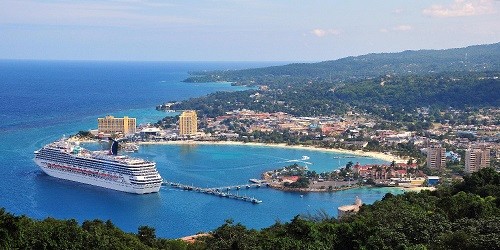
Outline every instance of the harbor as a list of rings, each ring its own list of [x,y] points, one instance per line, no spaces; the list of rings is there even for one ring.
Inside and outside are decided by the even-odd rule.
[[[263,186],[267,187],[269,185],[264,181],[260,181],[257,183],[245,184],[228,186],[211,188],[205,188],[199,187],[192,185],[187,185],[175,182],[164,181],[162,186],[167,186],[173,188],[189,191],[199,192],[200,193],[217,196],[221,197],[249,202],[255,204],[259,204],[263,201],[253,197],[249,197],[245,195],[239,195],[238,192],[235,194],[228,191],[235,190],[255,188],[259,188]]]

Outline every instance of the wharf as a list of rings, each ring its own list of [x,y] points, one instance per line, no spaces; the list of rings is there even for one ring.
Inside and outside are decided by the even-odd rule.
[[[170,186],[170,187],[184,190],[198,192],[211,195],[222,197],[239,200],[249,202],[256,204],[262,203],[262,201],[252,197],[244,196],[237,194],[230,193],[229,190],[234,189],[238,190],[243,187],[249,189],[247,188],[255,187],[257,188],[261,186],[261,184],[253,183],[255,184],[248,184],[228,186],[223,187],[211,188],[205,188],[188,185],[183,184],[179,183],[165,181],[162,185],[165,186]]]
[[[270,185],[267,183],[262,182],[258,183],[244,184],[238,185],[226,186],[222,187],[212,188],[218,191],[228,191],[233,189],[238,190],[245,188],[245,189],[254,188],[259,188],[262,186],[268,187]]]

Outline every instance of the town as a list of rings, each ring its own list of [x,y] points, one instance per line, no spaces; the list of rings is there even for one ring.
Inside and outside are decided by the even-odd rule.
[[[87,132],[79,132],[80,136],[99,138],[121,138],[134,143],[185,142],[228,142],[297,145],[319,148],[347,150],[354,153],[376,152],[397,158],[388,165],[361,165],[355,162],[349,162],[345,167],[334,170],[330,173],[318,173],[304,170],[302,175],[277,173],[267,176],[266,172],[262,175],[273,186],[280,189],[293,190],[294,185],[288,186],[292,182],[296,182],[302,177],[307,178],[307,185],[294,186],[300,191],[332,191],[366,184],[380,186],[400,186],[404,187],[433,186],[439,183],[450,183],[454,180],[460,180],[462,176],[489,166],[499,169],[499,138],[500,127],[498,119],[499,109],[482,110],[473,116],[462,111],[450,109],[441,115],[450,118],[464,116],[471,118],[466,124],[448,121],[431,125],[428,129],[418,130],[398,127],[386,121],[381,121],[366,114],[350,112],[343,116],[313,117],[296,117],[283,112],[267,113],[243,109],[235,110],[214,118],[206,117],[199,118],[196,111],[190,110],[174,113],[155,124],[136,124],[136,119],[127,117],[119,118],[108,116],[98,119],[98,129]],[[424,108],[417,110],[424,120],[428,111]]]

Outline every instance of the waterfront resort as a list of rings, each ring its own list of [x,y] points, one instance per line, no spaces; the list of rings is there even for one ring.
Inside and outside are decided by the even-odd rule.
[[[112,138],[121,140],[126,151],[136,151],[141,143],[193,144],[213,143],[291,147],[338,152],[356,155],[376,157],[386,160],[388,164],[360,164],[356,162],[350,162],[344,167],[327,172],[317,173],[299,165],[289,166],[262,173],[261,177],[270,187],[286,191],[311,192],[328,192],[348,189],[366,185],[386,187],[400,187],[411,188],[436,185],[442,181],[438,173],[443,170],[449,161],[461,161],[460,156],[453,152],[449,152],[439,143],[414,134],[408,131],[370,130],[374,123],[355,114],[344,117],[294,117],[285,113],[262,113],[246,110],[228,112],[225,116],[212,119],[204,117],[200,119],[195,110],[184,110],[168,124],[164,123],[136,125],[136,118],[107,116],[98,120],[98,128],[89,132],[91,139],[101,139]],[[424,161],[426,169],[421,168],[421,161],[410,157],[401,158],[386,152],[380,153],[366,151],[371,141],[360,141],[358,135],[375,132],[371,138],[379,144],[394,145],[408,140],[427,156]],[[477,171],[490,165],[491,145],[484,144],[470,144],[465,154],[465,172],[469,173]],[[310,144],[280,144],[274,141],[264,141],[256,136],[260,133],[272,133],[277,132],[287,132],[300,138],[307,136],[312,139]],[[341,147],[333,149],[331,145]]]
[[[136,133],[136,118],[130,118],[126,116],[122,118],[116,118],[112,116],[105,116],[107,117],[97,119],[98,123],[98,136],[102,138],[108,137],[112,137],[112,135],[118,135],[116,134],[127,135],[132,135]]]
[[[198,130],[198,122],[197,115],[196,111],[193,110],[183,111],[182,113],[179,117],[179,135],[184,136],[194,136],[197,134]]]

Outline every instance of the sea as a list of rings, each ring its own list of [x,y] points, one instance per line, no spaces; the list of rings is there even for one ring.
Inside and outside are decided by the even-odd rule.
[[[44,145],[60,138],[97,127],[97,118],[107,115],[136,117],[139,124],[154,123],[166,116],[175,114],[156,111],[154,106],[169,101],[179,101],[219,91],[238,91],[246,88],[225,83],[182,83],[190,71],[243,69],[284,64],[279,62],[132,62],[0,60],[0,199],[0,207],[16,215],[25,215],[37,219],[53,218],[62,219],[75,219],[80,222],[93,219],[110,220],[122,230],[136,233],[139,226],[146,225],[155,228],[157,237],[175,238],[216,229],[229,219],[248,227],[257,229],[270,226],[276,222],[287,222],[297,215],[308,215],[313,216],[325,213],[332,217],[337,216],[337,206],[352,204],[357,196],[365,203],[370,204],[382,198],[388,192],[401,194],[402,190],[387,188],[359,188],[329,193],[303,193],[284,192],[264,187],[230,191],[264,201],[258,204],[181,190],[165,186],[158,193],[143,195],[130,194],[54,178],[43,173],[33,161],[33,152]],[[297,162],[317,172],[331,171],[342,167],[349,161],[362,163],[385,163],[381,160],[335,153],[295,149],[239,145],[142,145],[137,153],[129,153],[136,157],[145,158],[156,162],[158,170],[165,180],[203,187],[218,187],[247,184],[250,178],[259,178],[262,172],[286,166]]]

